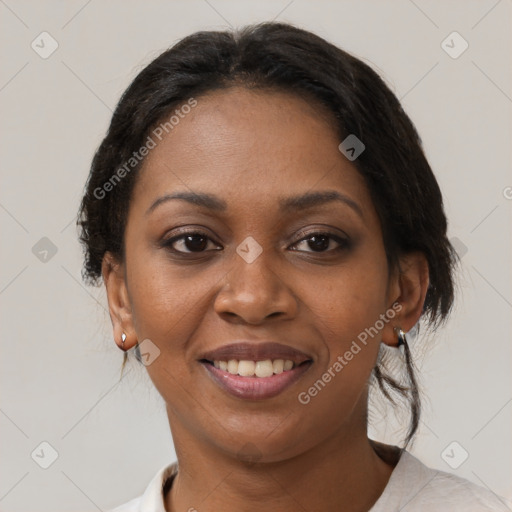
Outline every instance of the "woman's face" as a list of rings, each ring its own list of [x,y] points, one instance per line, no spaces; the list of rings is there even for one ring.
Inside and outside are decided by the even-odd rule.
[[[383,332],[391,332],[398,319],[381,321],[400,295],[398,281],[388,270],[379,221],[363,178],[338,148],[341,141],[318,106],[282,92],[252,92],[242,88],[233,88],[198,97],[196,106],[149,152],[132,196],[125,235],[126,258],[119,273],[127,300],[123,314],[123,330],[140,343],[150,377],[165,401],[175,441],[186,437],[228,455],[241,457],[248,454],[265,461],[285,460],[341,433],[366,435],[367,381],[374,366]],[[162,197],[178,193],[196,196],[197,202]],[[214,359],[229,362],[231,372],[210,364]],[[279,360],[293,360],[294,369],[283,371]],[[234,376],[239,371],[263,376]],[[319,194],[329,193],[332,199],[320,198]]]

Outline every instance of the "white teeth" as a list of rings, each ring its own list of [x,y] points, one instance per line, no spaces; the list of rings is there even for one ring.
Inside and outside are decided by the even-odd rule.
[[[279,374],[285,371],[291,370],[294,366],[293,361],[280,359],[272,360],[268,359],[263,361],[237,360],[232,359],[228,361],[217,360],[213,361],[214,367],[228,372],[234,375],[238,375],[246,377],[269,377],[275,374]]]
[[[273,365],[271,360],[266,360],[264,361],[260,361],[256,362],[254,374],[258,377],[269,377],[273,375]]]
[[[273,361],[273,373],[278,374],[283,372],[284,368],[284,360],[280,359],[278,359]]]
[[[256,365],[254,361],[242,360],[240,360],[238,366],[238,374],[242,376],[249,377],[254,375]]]
[[[238,370],[239,362],[236,360],[229,360],[227,363],[227,371],[230,373],[235,375],[238,374]]]

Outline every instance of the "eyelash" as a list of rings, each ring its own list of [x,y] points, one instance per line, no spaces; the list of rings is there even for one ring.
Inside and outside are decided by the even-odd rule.
[[[315,231],[311,232],[301,232],[300,234],[301,238],[292,245],[294,246],[316,236],[323,236],[333,240],[339,244],[339,247],[325,251],[296,251],[299,252],[305,252],[315,254],[324,254],[342,251],[347,249],[351,246],[349,240],[329,232],[323,231]],[[212,241],[210,237],[204,232],[196,230],[183,232],[180,234],[162,242],[162,246],[174,254],[183,255],[201,254],[208,251],[198,251],[196,252],[192,251],[188,252],[178,251],[171,246],[176,242],[183,239],[188,236],[192,236],[197,235],[210,241]]]

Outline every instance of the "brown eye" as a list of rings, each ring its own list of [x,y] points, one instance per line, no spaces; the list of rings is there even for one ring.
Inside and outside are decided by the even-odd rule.
[[[294,244],[295,247],[300,244],[307,244],[307,247],[311,249],[310,251],[307,250],[303,252],[315,252],[320,253],[336,251],[346,249],[349,245],[349,241],[332,233],[324,232],[312,232],[305,237]],[[338,245],[338,247],[332,247],[333,243]]]
[[[163,242],[162,245],[171,251],[177,253],[188,254],[205,252],[211,239],[204,233],[195,231],[193,232],[184,233]]]

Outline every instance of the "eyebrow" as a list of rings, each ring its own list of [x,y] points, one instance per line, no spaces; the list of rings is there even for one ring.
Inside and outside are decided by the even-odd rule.
[[[333,190],[309,192],[301,195],[285,197],[280,197],[279,202],[280,211],[284,213],[306,209],[332,202],[340,202],[348,206],[352,209],[362,218],[364,217],[361,207],[353,200],[345,195]],[[146,212],[147,216],[160,205],[172,200],[181,200],[213,211],[220,212],[226,211],[228,206],[226,202],[215,195],[198,192],[175,192],[177,193],[167,194],[157,199],[149,208]]]

